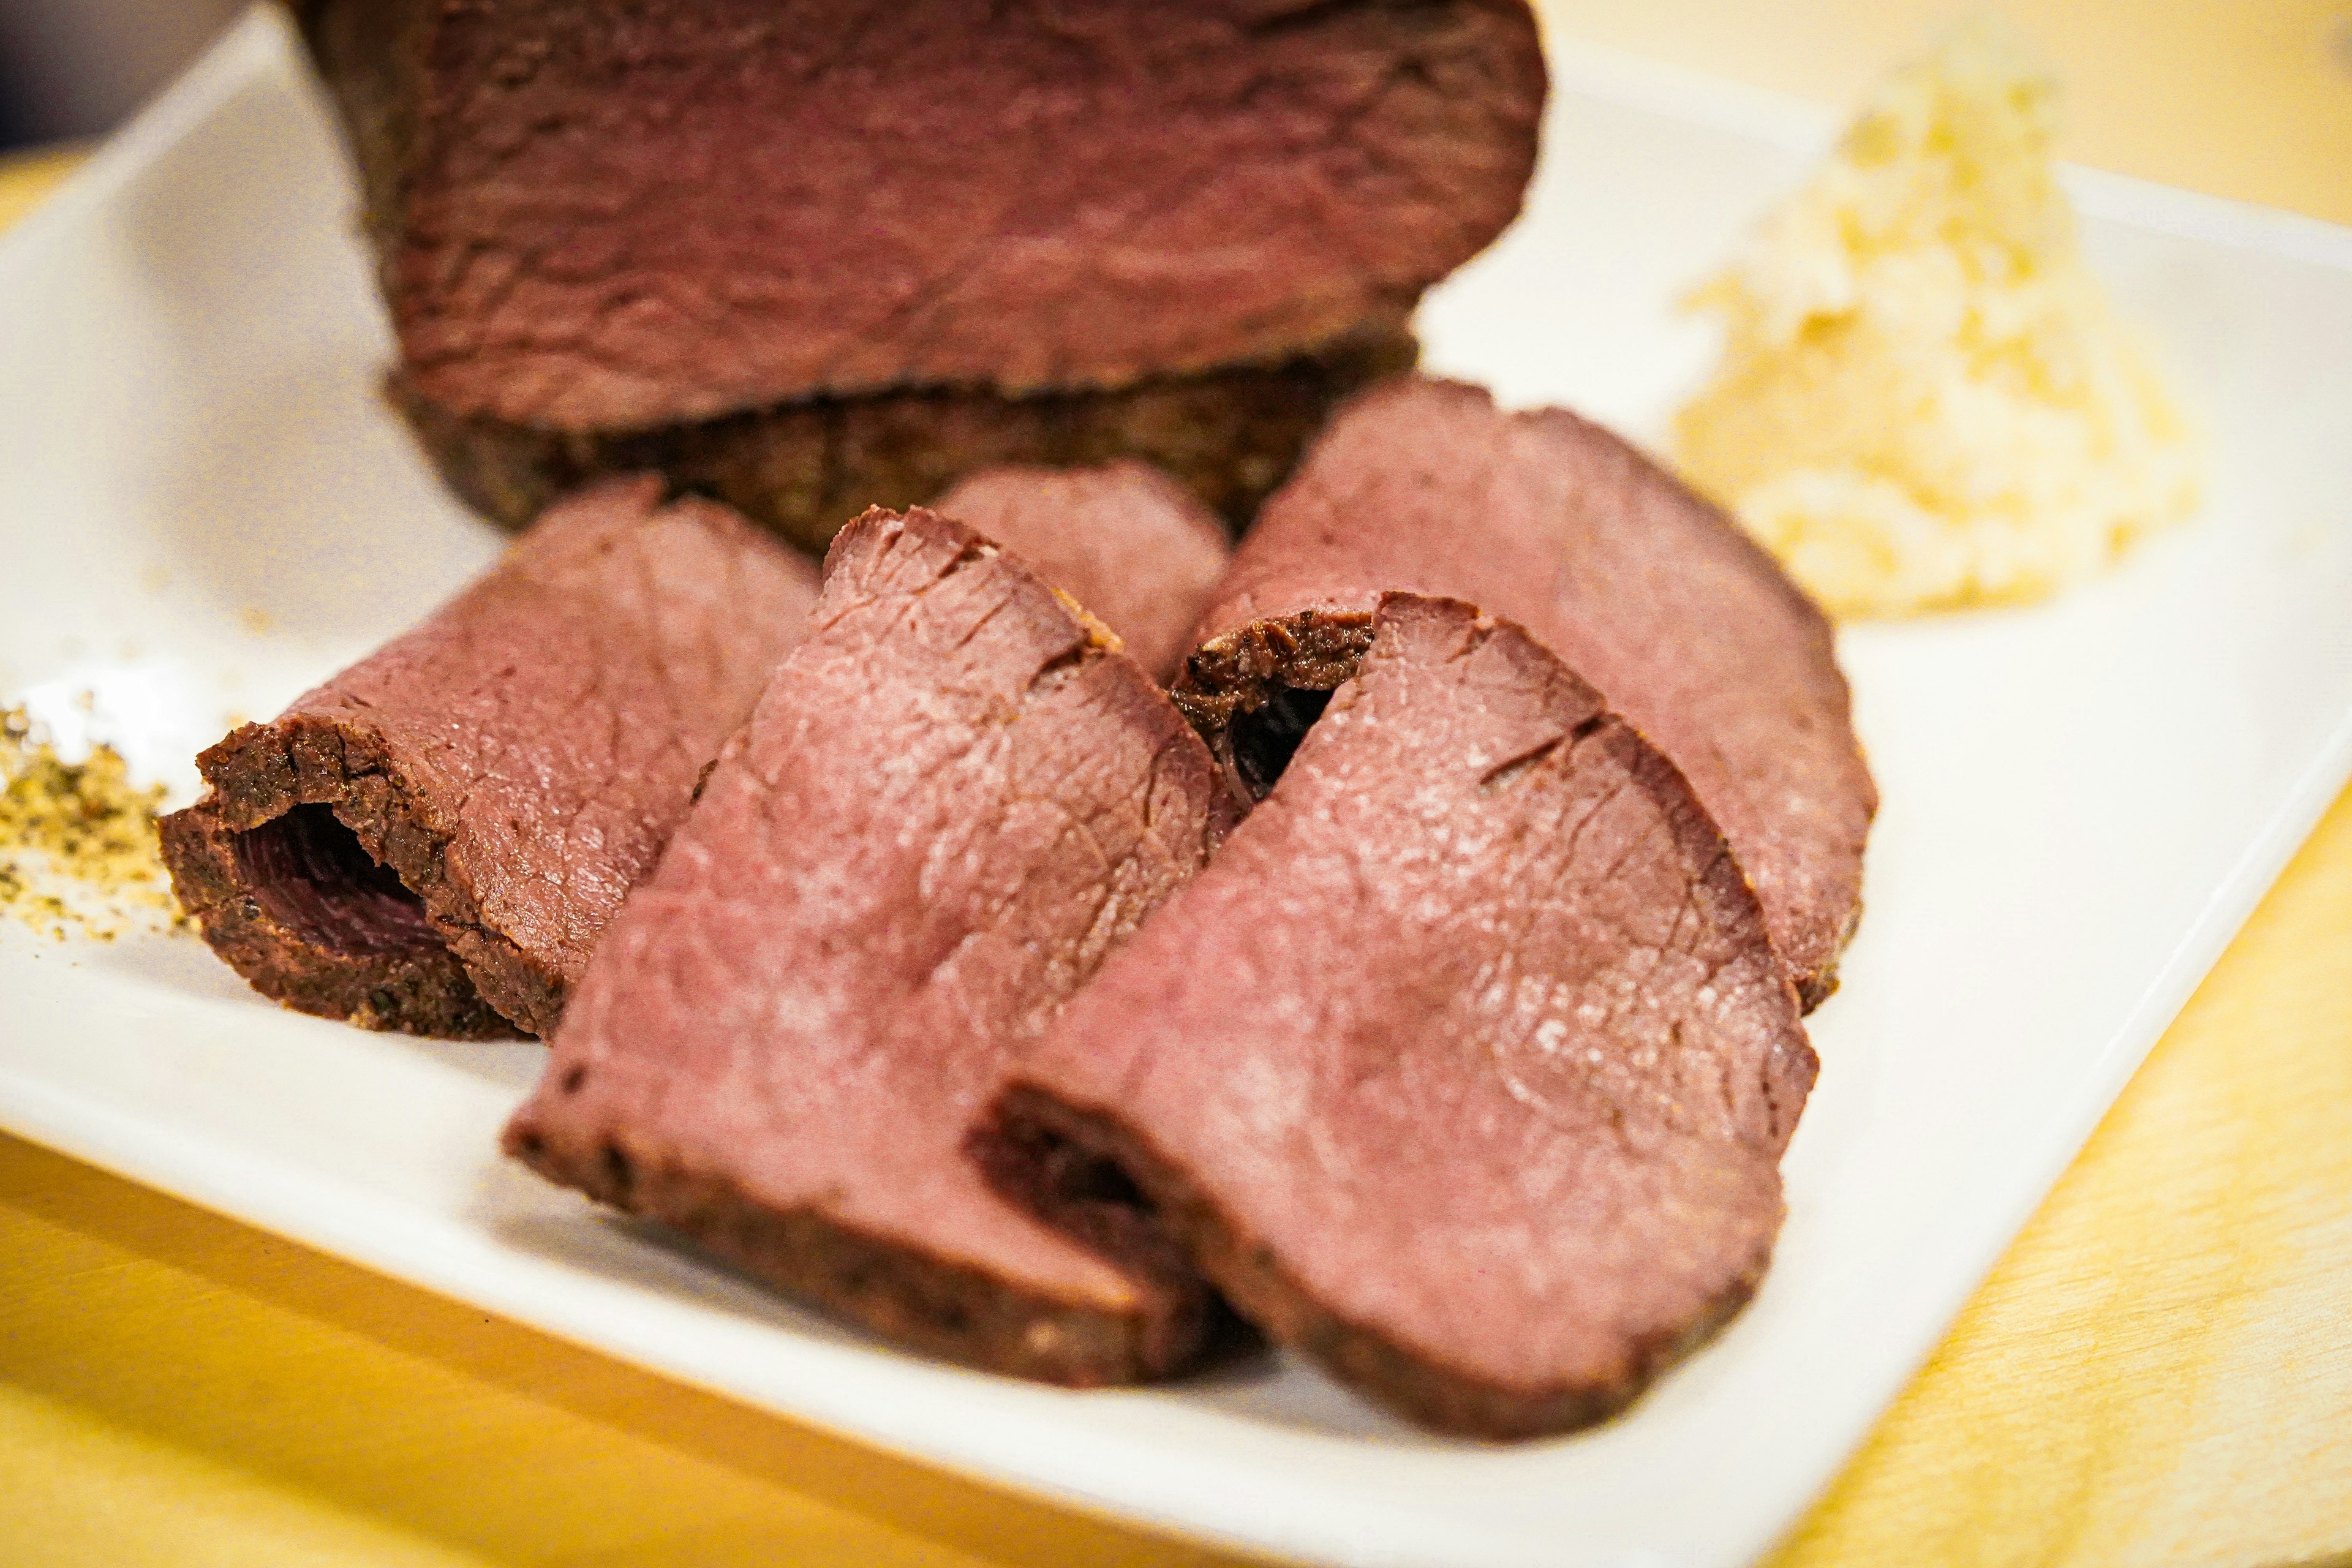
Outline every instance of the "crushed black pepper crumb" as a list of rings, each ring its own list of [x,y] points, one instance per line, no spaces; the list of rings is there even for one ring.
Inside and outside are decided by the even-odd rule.
[[[162,785],[134,786],[121,755],[101,744],[81,763],[64,763],[19,707],[0,713],[0,910],[58,940],[78,931],[107,942],[132,931],[185,925],[161,858],[155,822],[165,794]]]

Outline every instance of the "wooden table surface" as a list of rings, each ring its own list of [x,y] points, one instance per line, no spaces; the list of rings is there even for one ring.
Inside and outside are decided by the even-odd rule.
[[[0,1563],[144,1568],[315,1564],[351,1568],[726,1568],[752,1564],[1163,1564],[1234,1560],[1007,1497],[657,1379],[0,1137]],[[1915,1382],[1773,1559],[1773,1568],[1853,1564],[2198,1564],[2296,1568],[2352,1558],[2352,797],[2346,795],[2294,862]],[[2061,68],[2072,91],[2068,156],[2142,175],[2352,222],[2352,5],[2336,0],[2067,0],[2013,15]],[[1638,7],[1556,0],[1548,21],[1559,30],[1828,101],[1844,102],[1954,13],[1917,0],[1794,0],[1770,8],[1666,0]],[[0,225],[29,207],[70,163],[56,157],[0,166]]]

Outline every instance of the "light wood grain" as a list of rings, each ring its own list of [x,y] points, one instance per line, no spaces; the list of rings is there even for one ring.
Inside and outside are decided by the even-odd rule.
[[[1774,1563],[1773,1568],[1885,1563],[2107,1565],[2284,1565],[2352,1559],[2352,793],[2347,793],[2290,867],[1923,1371]]]
[[[1208,1563],[1236,1561],[1013,1499],[694,1393],[0,1137],[0,1563],[191,1568],[247,1564],[726,1568],[738,1564]],[[1915,1383],[1773,1564],[2241,1565],[2260,1568],[2352,1560],[2352,795],[2347,795],[2283,879]],[[2352,220],[2352,5],[2074,2],[2016,12],[2071,84],[2070,157],[2209,191]],[[1724,75],[1841,102],[1955,14],[1924,0],[1797,0],[1771,8],[1674,0],[1637,7],[1550,0],[1549,26]],[[0,164],[0,225],[30,205],[63,170],[58,159]]]
[[[184,1563],[558,1565],[572,1568],[706,1568],[764,1563],[931,1568],[1028,1563],[1175,1568],[1229,1560],[1017,1500],[696,1392],[162,1196],[4,1135],[0,1139],[0,1563],[175,1568]]]

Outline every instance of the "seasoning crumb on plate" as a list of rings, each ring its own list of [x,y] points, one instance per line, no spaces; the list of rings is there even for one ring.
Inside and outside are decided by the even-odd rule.
[[[76,931],[107,942],[134,930],[173,927],[184,923],[162,865],[155,825],[164,786],[132,784],[122,757],[108,745],[95,745],[86,762],[67,763],[36,731],[24,709],[0,711],[0,910],[60,941]]]

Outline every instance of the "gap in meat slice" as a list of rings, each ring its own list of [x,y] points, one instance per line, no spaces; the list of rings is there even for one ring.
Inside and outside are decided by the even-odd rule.
[[[1261,800],[1269,793],[1311,727],[1325,712],[1331,696],[1328,690],[1276,684],[1265,690],[1255,706],[1234,715],[1227,734],[1234,772],[1251,800]]]
[[[714,501],[665,498],[657,476],[612,479],[558,502],[487,573],[410,631],[299,699],[268,725],[244,725],[198,757],[206,794],[160,826],[176,893],[215,952],[263,994],[299,1010],[375,1028],[476,1039],[549,1031],[622,897],[652,867],[688,807],[698,773],[746,717],[778,658],[803,635],[817,587],[815,565]]]
[[[1513,1439],[1572,1429],[1617,1410],[1745,1303],[1766,1268],[1783,1210],[1778,1163],[1817,1070],[1791,986],[1729,849],[1677,768],[1524,630],[1454,601],[1391,594],[1378,602],[1370,647],[1270,791],[1205,869],[1112,958],[1014,1069],[973,1142],[997,1189],[1114,1257],[1174,1242],[1259,1329],[1412,1419],[1448,1432]]]
[[[372,954],[424,952],[443,946],[420,897],[403,885],[396,872],[372,858],[355,833],[338,820],[328,805],[302,805],[233,837],[235,862],[242,880],[268,917],[309,946],[360,958]]]
[[[974,1364],[1082,1386],[1165,1375],[1197,1357],[1213,1319],[1211,1295],[1172,1247],[1143,1234],[1112,1263],[997,1197],[961,1151],[970,1125],[1003,1073],[1146,915],[1202,865],[1233,809],[1205,748],[1159,689],[1070,601],[968,527],[918,508],[902,515],[874,510],[836,539],[810,637],[780,667],[747,727],[728,745],[656,875],[634,893],[576,994],[537,1090],[509,1123],[505,1147],[551,1179],[679,1230],[753,1275],[906,1345]]]
[[[1675,763],[1731,844],[1808,1007],[1833,991],[1837,960],[1860,918],[1863,853],[1877,796],[1856,739],[1830,622],[1731,519],[1610,432],[1563,409],[1502,412],[1481,387],[1403,375],[1362,393],[1335,416],[1244,539],[1202,622],[1175,695],[1245,795],[1263,797],[1296,723],[1294,691],[1329,691],[1349,677],[1368,641],[1374,602],[1390,589],[1454,597],[1516,622],[1572,668]]]

